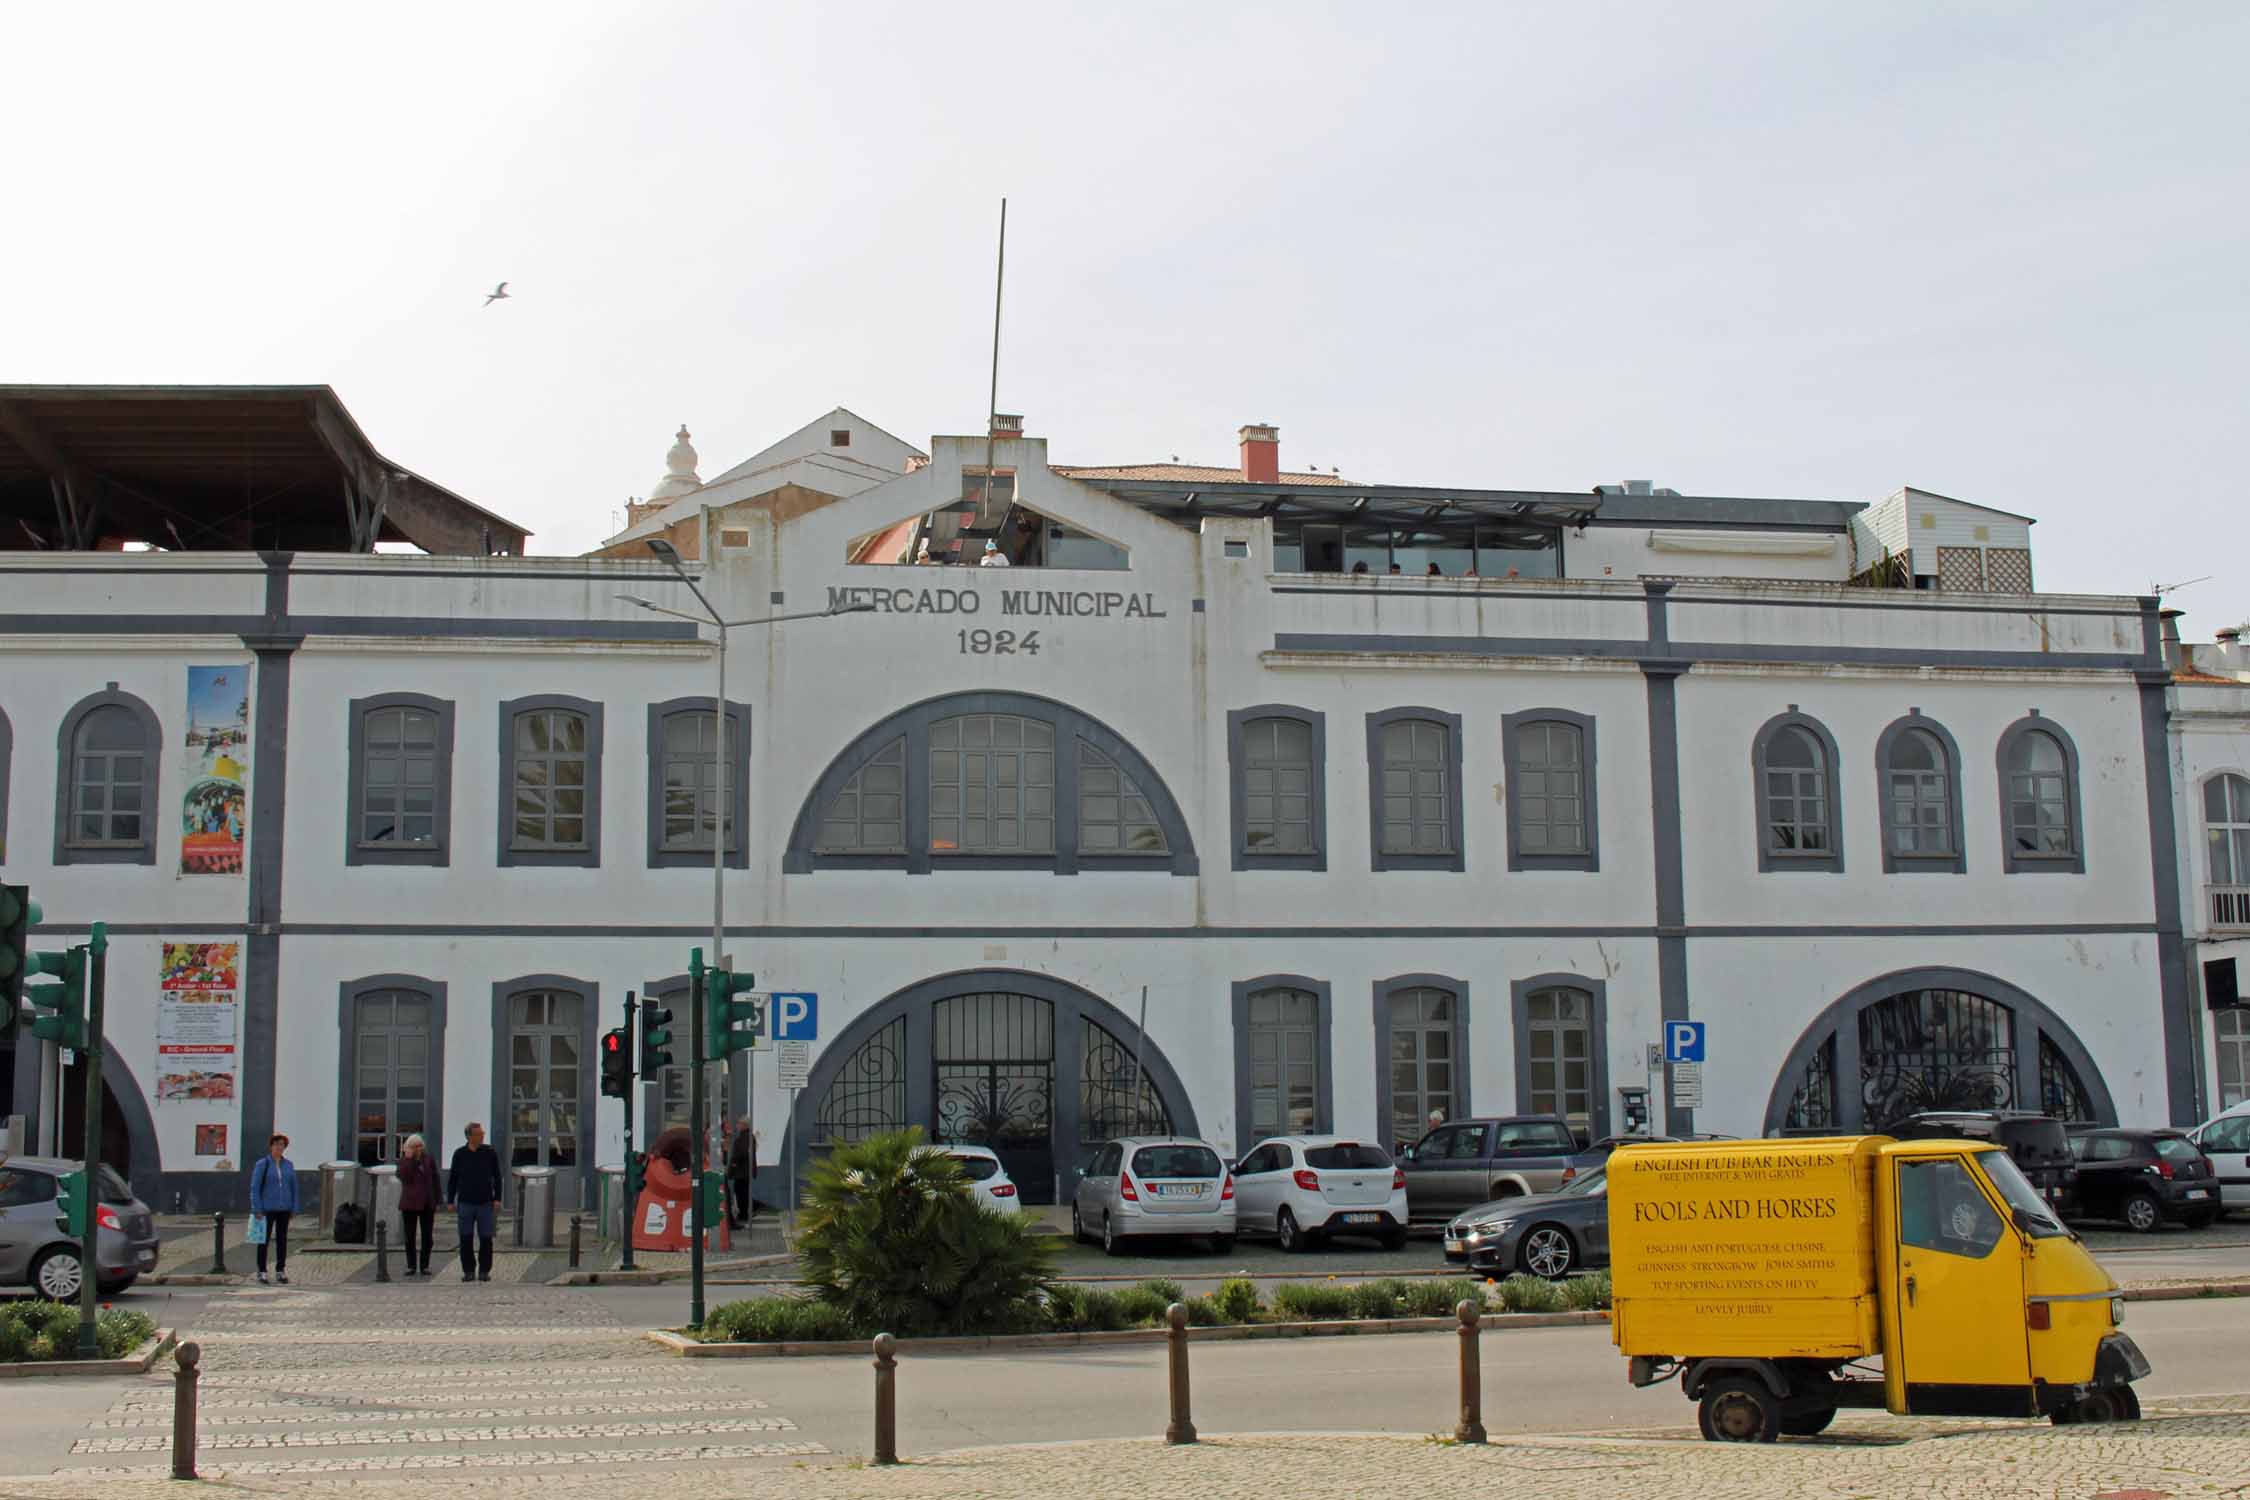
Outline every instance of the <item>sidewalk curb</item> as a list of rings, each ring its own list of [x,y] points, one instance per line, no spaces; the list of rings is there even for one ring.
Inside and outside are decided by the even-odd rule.
[[[131,1354],[115,1359],[36,1361],[0,1363],[0,1379],[69,1376],[137,1375],[146,1373],[159,1357],[173,1348],[177,1342],[176,1330],[160,1329]]]
[[[2250,1279],[2231,1278],[2182,1283],[2122,1284],[2122,1296],[2127,1302],[2189,1300],[2207,1298],[2250,1296]]]
[[[248,1279],[244,1276],[232,1274],[217,1276],[206,1273],[185,1273],[176,1275],[157,1275],[146,1278],[149,1285],[179,1288],[239,1286]]]
[[[1164,1328],[1109,1331],[1081,1331],[1038,1334],[912,1338],[899,1340],[900,1353],[1000,1352],[1084,1346],[1161,1345],[1170,1335]],[[1313,1321],[1190,1328],[1190,1341],[1201,1342],[1307,1337],[1361,1336],[1448,1331],[1460,1326],[1453,1316],[1440,1317]],[[868,1339],[767,1343],[703,1343],[671,1330],[652,1330],[645,1336],[668,1352],[684,1358],[756,1358],[866,1354]],[[1481,1327],[1494,1331],[1607,1324],[1609,1314],[1597,1311],[1536,1314],[1496,1314],[1483,1317]]]
[[[690,1269],[639,1269],[624,1271],[612,1268],[607,1270],[567,1272],[543,1284],[550,1286],[639,1285],[660,1285],[672,1280],[689,1278]],[[706,1281],[716,1280],[719,1273],[753,1269],[785,1263],[797,1259],[793,1253],[781,1253],[706,1265]]]

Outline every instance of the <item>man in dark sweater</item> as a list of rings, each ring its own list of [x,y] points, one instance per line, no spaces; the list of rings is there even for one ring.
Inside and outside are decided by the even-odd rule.
[[[473,1122],[466,1128],[466,1143],[453,1154],[447,1183],[447,1202],[458,1209],[459,1249],[464,1282],[489,1282],[493,1262],[497,1204],[502,1192],[502,1168],[496,1152],[486,1143],[483,1125]]]

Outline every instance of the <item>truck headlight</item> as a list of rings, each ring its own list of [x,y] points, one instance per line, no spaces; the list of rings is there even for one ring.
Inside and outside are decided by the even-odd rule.
[[[2109,1301],[2110,1318],[2113,1327],[2121,1326],[2124,1320],[2124,1310],[2125,1300],[2122,1295],[2115,1295]]]

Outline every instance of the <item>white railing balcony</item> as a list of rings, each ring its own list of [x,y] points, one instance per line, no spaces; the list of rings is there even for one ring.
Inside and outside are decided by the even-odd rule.
[[[2208,887],[2210,927],[2214,930],[2230,929],[2250,931],[2250,886],[2213,886]]]

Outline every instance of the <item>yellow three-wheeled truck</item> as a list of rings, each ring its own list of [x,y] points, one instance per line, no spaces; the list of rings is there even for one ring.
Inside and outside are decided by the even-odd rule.
[[[1707,1440],[1756,1441],[1821,1432],[1841,1407],[1880,1408],[1898,1414],[2047,1417],[2057,1424],[2137,1419],[2140,1405],[2130,1383],[2149,1374],[2148,1360],[2123,1332],[2120,1290],[2001,1149],[1982,1142],[1870,1136],[1622,1147],[1608,1162],[1614,1339],[1637,1386],[1679,1375]]]

